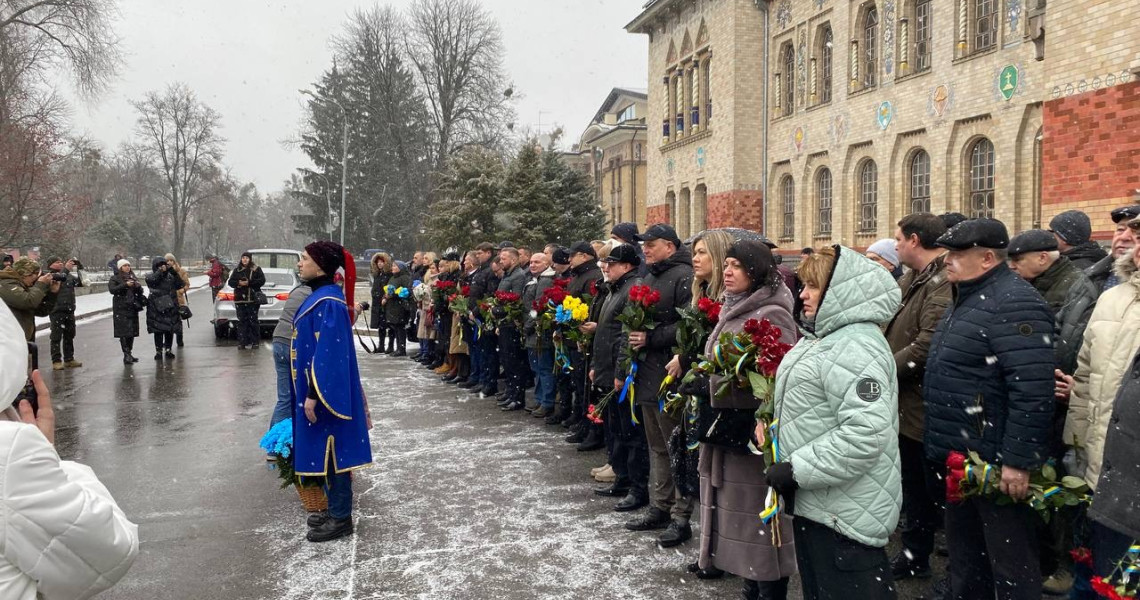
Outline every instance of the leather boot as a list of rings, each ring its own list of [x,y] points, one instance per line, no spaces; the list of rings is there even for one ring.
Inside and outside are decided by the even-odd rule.
[[[741,600],[786,600],[787,596],[789,581],[788,577],[774,581],[754,581],[745,579],[741,592]]]
[[[602,427],[594,424],[584,428],[587,432],[585,439],[577,446],[577,451],[582,452],[594,451],[605,447],[604,434]]]

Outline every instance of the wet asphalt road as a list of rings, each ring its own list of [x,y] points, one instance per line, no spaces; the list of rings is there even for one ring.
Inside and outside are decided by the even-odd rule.
[[[737,598],[739,579],[702,583],[682,570],[697,552],[695,541],[670,551],[656,548],[653,534],[629,533],[621,527],[626,517],[610,511],[612,501],[594,496],[588,470],[605,462],[601,452],[582,454],[563,442],[564,429],[546,426],[523,412],[501,413],[490,399],[480,399],[443,384],[412,360],[360,354],[361,371],[376,423],[372,435],[376,464],[355,476],[357,527],[354,537],[318,546],[304,541],[304,514],[295,491],[278,489],[276,475],[268,470],[257,443],[266,428],[275,399],[275,377],[269,340],[257,351],[239,351],[233,341],[216,341],[209,323],[210,293],[205,289],[190,294],[194,318],[174,361],[155,362],[150,338],[136,340],[137,365],[125,368],[108,317],[81,323],[76,343],[84,368],[48,374],[58,413],[57,446],[62,457],[91,465],[132,520],[140,525],[141,555],[123,582],[99,598],[118,600],[500,598]],[[903,598],[916,598],[924,583],[902,586]],[[47,333],[39,340],[46,358]]]

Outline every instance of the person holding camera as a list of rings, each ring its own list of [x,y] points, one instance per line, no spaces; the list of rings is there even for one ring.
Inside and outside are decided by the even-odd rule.
[[[89,466],[61,460],[54,446],[55,420],[50,393],[38,370],[28,371],[29,354],[26,342],[19,336],[20,326],[7,306],[0,306],[0,398],[17,400],[0,411],[0,471],[5,474],[0,483],[0,599],[17,600],[89,598],[115,585],[131,567],[139,550],[138,526],[131,522]]]
[[[183,315],[184,309],[182,308],[187,306],[187,295],[190,289],[190,282],[188,274],[172,253],[166,253],[165,258],[170,270],[176,274],[181,282],[181,286],[177,291],[177,297],[179,309],[179,320],[174,333],[176,345],[180,348],[184,346],[182,319],[187,319],[190,317]]]
[[[261,304],[260,300],[261,290],[265,283],[265,274],[253,261],[251,252],[242,253],[240,264],[233,271],[228,282],[229,286],[234,290],[234,302],[238,321],[237,328],[238,341],[240,349],[253,349],[258,347],[259,334],[258,315]]]
[[[126,259],[119,259],[116,264],[116,271],[109,280],[108,289],[112,297],[113,336],[119,339],[124,356],[123,361],[128,365],[139,362],[133,355],[134,339],[138,337],[140,329],[138,315],[148,304],[141,285],[132,270],[130,262]]]
[[[54,281],[59,282],[60,286],[54,309],[50,315],[50,347],[53,370],[83,367],[82,362],[74,359],[74,340],[76,333],[75,313],[76,307],[76,299],[75,288],[85,286],[81,271],[82,267],[77,258],[71,258],[64,262],[60,257],[50,257],[46,263]]]
[[[147,328],[149,333],[153,334],[156,349],[155,360],[170,359],[176,358],[172,350],[175,332],[181,328],[177,299],[177,292],[182,286],[182,281],[170,267],[164,257],[155,257],[152,261],[152,273],[146,276],[147,287],[151,290],[147,304]]]
[[[53,280],[52,274],[41,274],[39,263],[28,258],[22,258],[14,262],[12,266],[0,271],[0,298],[11,310],[23,330],[26,341],[33,341],[35,336],[35,318],[39,316],[46,317],[52,313],[61,286],[59,281]]]

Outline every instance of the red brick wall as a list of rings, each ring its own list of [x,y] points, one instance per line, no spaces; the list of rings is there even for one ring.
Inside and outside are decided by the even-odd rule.
[[[651,206],[647,207],[647,218],[646,227],[656,224],[671,224],[670,206],[666,204]]]
[[[1135,190],[1140,187],[1140,82],[1133,82],[1082,94],[1048,101],[1044,104],[1042,160],[1042,217],[1045,227],[1053,216],[1065,210],[1078,209],[1088,213],[1093,223],[1094,239],[1110,239],[1113,226],[1108,213],[1115,207],[1135,203]]]
[[[707,200],[707,223],[709,228],[728,227],[737,227],[761,232],[763,227],[763,193],[755,190],[734,190],[710,195]]]

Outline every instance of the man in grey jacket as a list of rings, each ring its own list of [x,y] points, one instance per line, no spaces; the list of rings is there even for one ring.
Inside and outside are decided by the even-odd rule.
[[[290,349],[293,332],[293,320],[297,310],[301,305],[312,293],[312,288],[306,285],[299,285],[291,290],[283,308],[282,314],[273,332],[273,351],[275,370],[277,378],[277,401],[271,418],[270,427],[283,420],[292,417],[292,376],[290,368]]]
[[[498,347],[500,363],[504,371],[506,388],[502,399],[498,404],[503,411],[521,410],[524,406],[525,390],[523,383],[525,376],[524,370],[528,367],[520,329],[516,324],[504,322],[498,327]],[[519,266],[519,254],[517,248],[507,247],[500,250],[499,259],[504,274],[495,291],[517,294],[521,300],[528,277],[525,269]]]

